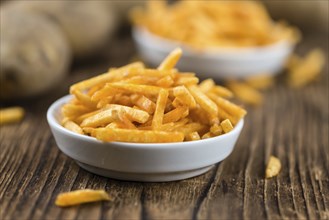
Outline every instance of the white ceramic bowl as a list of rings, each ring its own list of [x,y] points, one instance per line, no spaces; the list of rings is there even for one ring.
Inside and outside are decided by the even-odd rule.
[[[133,37],[137,46],[138,51],[142,59],[154,66],[156,66],[175,48],[179,46],[183,49],[184,53],[177,66],[180,71],[193,71],[201,78],[213,78],[218,80],[236,78],[246,78],[253,75],[261,74],[276,74],[283,68],[285,61],[294,49],[294,44],[285,41],[281,41],[271,45],[259,47],[237,48],[228,48],[199,51],[192,48],[182,46],[178,43],[150,33],[146,28],[136,27],[133,30]]]
[[[199,175],[206,172],[215,164],[225,159],[232,151],[243,126],[243,120],[241,120],[231,132],[217,137],[198,141],[175,143],[148,144],[134,143],[112,142],[102,142],[92,137],[84,135],[77,134],[66,129],[60,125],[61,112],[60,107],[73,97],[69,95],[58,100],[49,107],[47,114],[47,119],[58,146],[63,153],[72,158],[83,168],[93,173],[104,176],[117,179],[136,181],[156,182],[171,181],[184,179]]]

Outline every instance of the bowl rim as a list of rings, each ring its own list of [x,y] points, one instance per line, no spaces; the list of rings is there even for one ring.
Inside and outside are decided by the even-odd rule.
[[[292,48],[296,45],[294,43],[284,39],[278,41],[271,44],[266,45],[262,46],[244,47],[214,47],[214,49],[204,48],[206,49],[196,49],[181,42],[162,37],[151,32],[147,28],[143,26],[136,26],[136,25],[132,27],[132,34],[134,39],[140,43],[144,45],[146,40],[149,48],[151,44],[154,50],[155,49],[167,52],[176,47],[181,47],[184,51],[184,55],[189,57],[194,56],[199,56],[207,58],[234,58],[238,55],[255,53],[264,52],[268,52],[267,57],[275,57],[272,52],[273,50],[277,50],[285,48]]]
[[[235,135],[239,136],[244,124],[244,119],[242,118],[236,125],[233,130],[228,133],[217,136],[211,138],[193,141],[183,142],[154,143],[140,143],[118,142],[104,142],[96,139],[96,138],[85,135],[78,134],[63,127],[56,118],[55,114],[58,113],[60,107],[73,97],[73,95],[67,95],[58,99],[50,105],[47,111],[47,120],[50,127],[67,136],[84,141],[90,142],[94,144],[99,144],[118,145],[124,148],[135,148],[137,147],[141,149],[147,149],[156,147],[157,148],[164,148],[168,149],[175,148],[175,149],[180,148],[189,148],[193,145],[200,145],[209,143],[214,142],[219,142],[224,139],[230,136],[235,136]]]

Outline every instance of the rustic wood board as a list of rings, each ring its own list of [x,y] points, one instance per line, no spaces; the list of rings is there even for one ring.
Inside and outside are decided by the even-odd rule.
[[[26,107],[27,115],[21,123],[0,127],[0,219],[243,219],[329,219],[329,186],[328,103],[328,62],[321,80],[302,89],[294,90],[287,87],[282,80],[272,89],[265,94],[265,102],[261,107],[249,108],[244,129],[233,153],[225,160],[203,175],[186,180],[166,183],[145,183],[121,181],[94,175],[78,167],[76,163],[59,151],[46,121],[46,110],[53,101],[67,93],[69,85],[79,80],[105,71],[108,66],[119,66],[129,62],[135,53],[133,42],[124,30],[101,56],[87,62],[76,63],[69,77],[55,92],[31,100],[1,103],[1,107],[16,104]],[[54,201],[58,193],[83,188],[105,189],[114,199],[110,202],[90,204],[67,208],[55,207]],[[264,179],[265,164],[270,154],[280,157],[283,167],[279,176],[268,180]],[[302,53],[315,46],[320,46],[325,50],[328,61],[328,40],[322,36],[308,36],[297,50]]]

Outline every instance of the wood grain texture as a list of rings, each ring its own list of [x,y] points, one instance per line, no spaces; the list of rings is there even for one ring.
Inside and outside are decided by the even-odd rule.
[[[262,106],[248,109],[245,126],[234,151],[226,160],[216,165],[206,174],[186,180],[166,183],[145,183],[121,181],[98,176],[79,168],[75,162],[59,151],[49,129],[45,116],[47,108],[53,101],[67,93],[69,84],[102,72],[110,66],[120,66],[128,62],[135,53],[132,41],[124,29],[101,56],[85,63],[76,63],[68,79],[52,93],[26,101],[5,103],[1,103],[1,106],[17,104],[26,108],[27,114],[24,120],[20,123],[0,127],[0,219],[154,219],[329,219],[329,188],[328,97],[328,62],[321,80],[307,87],[295,90],[287,87],[281,78],[276,86],[265,94],[265,101]],[[90,204],[67,208],[59,208],[54,205],[55,198],[61,192],[84,188],[105,189],[114,201]],[[282,170],[277,177],[264,180],[265,165],[270,155],[276,155],[282,161]],[[315,46],[320,46],[325,50],[328,59],[328,42],[322,36],[308,36],[297,50],[302,53]]]

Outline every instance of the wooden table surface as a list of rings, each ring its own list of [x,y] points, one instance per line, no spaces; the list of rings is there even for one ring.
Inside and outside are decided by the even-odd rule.
[[[266,92],[264,104],[255,108],[249,108],[243,131],[232,154],[225,160],[203,175],[182,181],[162,183],[147,183],[120,181],[92,174],[82,169],[71,159],[58,150],[46,120],[46,111],[51,103],[68,92],[68,86],[77,81],[105,71],[110,66],[119,66],[130,62],[136,51],[127,30],[122,30],[103,53],[96,58],[83,62],[75,63],[71,72],[66,81],[53,92],[31,100],[6,102],[1,102],[1,106],[20,105],[26,109],[27,113],[23,121],[19,123],[0,127],[0,219],[244,219],[329,219],[329,170],[328,121],[328,61],[321,80],[301,89],[292,89],[286,86],[281,78],[274,88]],[[56,197],[59,193],[83,188],[104,189],[113,197],[113,201],[89,204],[66,208],[56,207],[54,203]],[[322,47],[328,60],[328,40],[325,35],[308,35],[296,50],[302,54],[316,46]],[[277,177],[264,180],[265,165],[269,155],[276,155],[282,161],[282,170]]]

